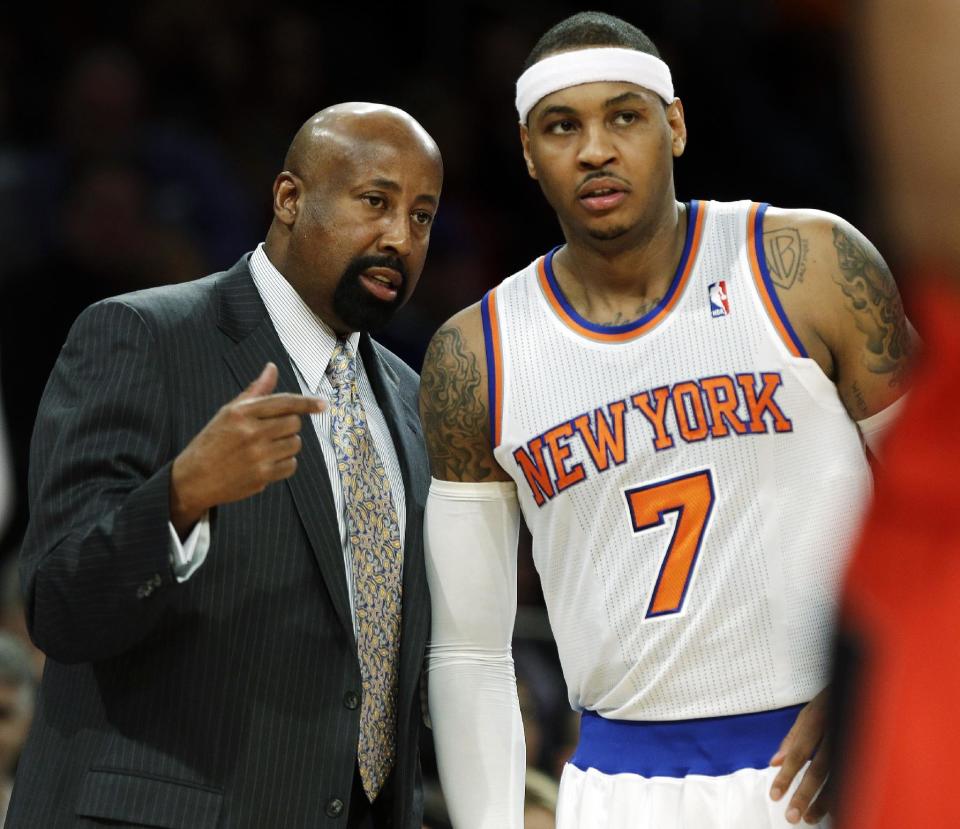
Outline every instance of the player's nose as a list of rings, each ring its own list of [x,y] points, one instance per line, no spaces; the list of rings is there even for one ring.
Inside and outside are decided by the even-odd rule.
[[[584,169],[599,169],[612,163],[617,160],[617,152],[608,131],[600,125],[587,125],[583,127],[581,143],[578,150],[577,159],[579,166]]]

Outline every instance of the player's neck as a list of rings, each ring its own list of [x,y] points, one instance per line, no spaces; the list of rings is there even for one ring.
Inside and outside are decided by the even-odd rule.
[[[661,300],[671,283],[683,251],[688,213],[685,206],[674,201],[653,226],[639,232],[632,238],[609,240],[580,239],[568,233],[567,244],[553,258],[554,274],[565,296],[582,316],[595,323],[614,325],[626,323],[640,317]]]

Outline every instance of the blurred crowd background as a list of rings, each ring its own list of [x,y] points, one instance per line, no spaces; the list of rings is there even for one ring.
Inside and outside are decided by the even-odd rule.
[[[7,447],[0,446],[0,623],[10,634],[0,640],[0,733],[17,706],[4,706],[3,687],[23,688],[24,632],[13,559],[27,520],[26,477],[30,433],[39,397],[70,325],[82,308],[103,297],[156,284],[187,280],[228,267],[262,240],[271,217],[271,186],[293,132],[315,111],[341,100],[369,100],[394,104],[411,112],[440,143],[447,175],[428,260],[417,294],[380,338],[418,369],[430,334],[454,311],[479,299],[488,288],[561,241],[559,226],[522,164],[513,99],[514,83],[529,49],[548,27],[585,6],[556,2],[426,2],[393,5],[166,1],[131,4],[77,4],[71,10],[8,3],[0,13],[0,378]],[[857,25],[849,4],[838,0],[650,0],[599,5],[646,30],[672,68],[676,88],[684,103],[691,140],[676,168],[679,198],[749,199],[834,211],[853,221],[885,251],[867,178],[861,108],[851,68]],[[576,737],[528,549],[523,555],[515,651],[531,768],[528,826],[549,825],[553,782]],[[0,741],[0,775],[11,775],[17,752]],[[431,827],[445,826],[435,787],[428,790]],[[3,479],[5,451],[12,474]]]

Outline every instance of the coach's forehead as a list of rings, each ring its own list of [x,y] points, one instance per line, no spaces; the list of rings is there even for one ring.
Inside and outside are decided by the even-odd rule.
[[[439,149],[433,139],[414,118],[402,110],[391,106],[361,102],[351,102],[330,107],[318,113],[301,127],[294,139],[288,155],[287,168],[306,176],[319,169],[335,171],[348,160],[369,162],[371,158],[397,154],[428,159],[439,167],[440,163]]]

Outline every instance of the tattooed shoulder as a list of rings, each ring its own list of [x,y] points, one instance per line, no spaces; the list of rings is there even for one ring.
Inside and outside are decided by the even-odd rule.
[[[763,241],[766,263],[772,279],[778,287],[789,289],[798,281],[802,282],[805,271],[809,244],[801,235],[798,227],[785,227],[763,231]]]
[[[434,477],[450,480],[485,480],[493,472],[489,448],[489,430],[483,376],[476,356],[465,342],[461,329],[448,323],[435,334],[428,347],[421,374],[420,397],[420,414]]]
[[[889,384],[894,387],[902,382],[910,355],[911,341],[899,292],[887,265],[871,245],[843,225],[835,224],[832,230],[838,268],[833,274],[833,278],[844,294],[847,309],[854,319],[857,329],[866,337],[864,362],[870,372],[889,376]]]

